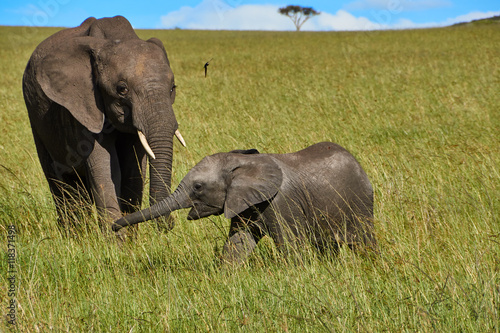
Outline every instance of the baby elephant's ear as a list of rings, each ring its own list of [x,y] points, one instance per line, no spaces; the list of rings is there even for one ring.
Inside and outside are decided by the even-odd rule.
[[[281,169],[272,158],[267,155],[235,155],[232,156],[236,163],[232,170],[230,184],[228,187],[225,204],[224,211],[226,218],[232,218],[249,208],[262,202],[271,200],[279,191],[283,178]]]

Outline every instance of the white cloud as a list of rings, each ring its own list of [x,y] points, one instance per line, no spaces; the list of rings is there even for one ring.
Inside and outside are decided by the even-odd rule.
[[[344,6],[344,9],[349,10],[357,10],[384,9],[393,12],[413,11],[437,8],[449,7],[453,4],[448,0],[356,0],[356,1],[349,3]]]
[[[338,10],[336,14],[331,14],[324,12],[313,18],[307,23],[304,26],[304,30],[372,30],[387,29],[391,27],[386,24],[381,24],[371,21],[367,18],[363,17],[356,17],[344,10]]]
[[[226,2],[219,0],[205,0],[195,7],[183,7],[178,10],[161,17],[162,27],[170,28],[175,27],[190,29],[233,30],[289,30],[293,28],[293,23],[287,18],[278,13],[279,6],[269,5],[243,5],[236,7],[229,6]]]
[[[243,5],[236,7],[232,7],[220,0],[205,0],[195,7],[183,7],[178,10],[161,17],[162,28],[172,28],[176,27],[188,29],[231,30],[296,30],[290,19],[278,13],[279,6],[271,5]],[[323,12],[318,16],[313,17],[303,25],[302,30],[363,30],[386,29],[390,26],[371,22],[368,18],[362,17],[356,17],[344,10],[340,10],[334,14]]]
[[[178,10],[161,17],[161,28],[171,28],[221,30],[296,30],[290,19],[278,13],[279,6],[271,5],[244,5],[233,7],[229,5],[227,1],[217,0],[205,0],[195,7],[184,6]],[[442,22],[415,23],[402,17],[401,12],[392,11],[390,9],[373,11],[371,17],[357,17],[345,10],[340,10],[333,14],[325,12],[308,20],[303,26],[301,30],[317,31],[324,30],[370,30],[393,29],[408,29],[444,26],[466,21],[500,15],[500,12],[475,12],[448,19]],[[447,2],[442,0],[432,1],[419,1],[401,0],[402,3],[440,3]],[[387,2],[388,0],[362,0],[366,2],[377,3]],[[394,3],[399,0],[390,0]]]

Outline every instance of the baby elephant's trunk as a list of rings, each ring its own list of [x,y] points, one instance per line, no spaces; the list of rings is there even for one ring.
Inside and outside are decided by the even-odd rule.
[[[147,209],[140,211],[135,212],[119,219],[112,225],[112,230],[116,232],[124,227],[136,224],[160,217],[160,216],[164,216],[176,210],[181,208],[178,202],[175,197],[175,193]]]

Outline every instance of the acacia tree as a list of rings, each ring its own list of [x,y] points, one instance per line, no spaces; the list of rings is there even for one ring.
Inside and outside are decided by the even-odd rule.
[[[291,19],[296,27],[297,31],[300,31],[300,29],[305,22],[312,17],[321,14],[317,11],[310,7],[305,7],[293,5],[288,5],[290,6],[279,8],[278,11],[279,13],[288,17]]]

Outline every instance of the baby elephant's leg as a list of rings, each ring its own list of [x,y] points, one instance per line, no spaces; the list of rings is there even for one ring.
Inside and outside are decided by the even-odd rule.
[[[223,262],[238,264],[245,262],[248,257],[252,252],[263,235],[261,228],[250,219],[241,219],[237,217],[232,219],[230,228],[229,237],[223,248],[223,254],[222,258]]]
[[[223,250],[223,255],[222,260],[227,263],[238,264],[244,263],[248,257],[252,252],[256,246],[257,243],[252,233],[247,230],[240,230],[232,235],[225,244]]]

